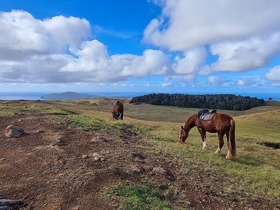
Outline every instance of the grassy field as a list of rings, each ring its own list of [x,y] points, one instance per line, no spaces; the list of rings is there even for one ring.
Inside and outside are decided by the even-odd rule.
[[[144,141],[151,143],[155,146],[147,152],[158,154],[163,154],[175,163],[180,165],[189,164],[197,165],[226,174],[230,178],[227,190],[227,192],[237,188],[241,191],[258,196],[268,196],[276,199],[280,197],[280,150],[263,145],[264,142],[280,143],[280,106],[276,104],[272,106],[264,106],[245,111],[230,111],[218,110],[218,112],[225,112],[233,116],[236,122],[236,135],[237,153],[238,157],[232,161],[226,160],[226,143],[221,154],[215,156],[214,152],[218,145],[217,134],[207,134],[207,140],[208,144],[207,149],[203,151],[199,134],[196,129],[191,130],[190,134],[186,142],[188,146],[183,148],[179,143],[178,137],[181,125],[183,125],[190,115],[198,111],[197,109],[157,106],[145,104],[129,104],[129,99],[123,99],[125,107],[124,121],[118,121],[112,120],[111,111],[113,99],[100,99],[69,101],[36,101],[26,109],[55,113],[61,115],[68,112],[67,116],[79,126],[87,128],[104,129],[117,129],[121,127],[127,127],[137,130],[146,137]],[[0,115],[3,116],[11,114],[21,109],[16,101],[12,102],[2,103]]]

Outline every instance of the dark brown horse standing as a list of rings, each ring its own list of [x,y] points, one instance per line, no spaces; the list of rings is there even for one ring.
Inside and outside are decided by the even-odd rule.
[[[122,103],[119,101],[118,101],[114,103],[113,108],[112,114],[113,118],[118,120],[120,118],[122,120],[123,120],[123,116],[124,108],[123,103]]]
[[[180,141],[181,144],[184,144],[185,141],[188,136],[189,131],[194,127],[197,126],[198,130],[200,133],[203,144],[202,150],[203,149],[205,149],[206,145],[206,132],[214,133],[218,133],[219,145],[216,151],[215,152],[216,154],[220,152],[224,144],[224,140],[223,138],[226,133],[228,150],[226,157],[227,159],[231,159],[235,157],[236,157],[235,131],[235,122],[232,117],[227,114],[215,113],[211,120],[206,120],[208,121],[203,120],[201,121],[198,116],[198,114],[195,114],[190,117],[186,122],[184,126],[181,126]]]

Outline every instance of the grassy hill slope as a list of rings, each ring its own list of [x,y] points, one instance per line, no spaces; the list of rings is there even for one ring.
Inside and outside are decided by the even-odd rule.
[[[280,106],[268,106],[260,107],[245,111],[234,111],[218,110],[218,112],[225,112],[233,116],[236,122],[236,140],[238,157],[231,161],[225,159],[227,149],[225,144],[221,154],[217,155],[214,152],[218,145],[217,134],[207,134],[207,140],[208,144],[207,149],[202,151],[202,147],[199,134],[196,128],[192,129],[186,142],[188,147],[182,147],[179,143],[178,137],[181,125],[183,125],[190,115],[198,111],[198,109],[178,108],[174,107],[156,106],[144,104],[129,104],[129,99],[123,99],[125,106],[124,121],[119,121],[113,120],[111,115],[112,103],[115,99],[101,98],[96,99],[69,101],[9,101],[1,103],[1,107],[0,116],[4,116],[11,115],[23,109],[26,111],[32,111],[49,112],[60,117],[65,117],[72,122],[78,127],[90,130],[110,130],[114,132],[121,132],[126,129],[130,129],[142,135],[143,147],[148,154],[155,158],[159,157],[169,163],[174,168],[178,168],[180,176],[190,175],[197,170],[203,170],[206,174],[191,176],[191,180],[185,180],[197,184],[205,176],[210,176],[219,174],[217,177],[216,184],[220,183],[223,190],[229,193],[241,192],[249,196],[261,196],[279,203],[280,191],[280,168],[279,164],[280,154],[280,150],[270,147],[264,146],[264,142],[280,143],[280,136],[279,132],[280,124]],[[209,188],[214,187],[209,182]]]
[[[151,142],[154,146],[153,153],[163,152],[174,158],[174,162],[178,161],[182,163],[186,162],[194,164],[201,164],[207,167],[226,173],[233,179],[240,183],[240,190],[261,195],[280,196],[279,186],[280,188],[280,167],[279,165],[280,153],[279,149],[275,149],[261,144],[263,142],[271,142],[280,143],[280,135],[279,131],[280,125],[280,106],[275,105],[258,107],[250,110],[242,111],[234,111],[218,110],[218,112],[225,112],[233,116],[236,122],[236,139],[238,158],[230,162],[224,158],[227,150],[225,143],[222,154],[217,156],[213,154],[218,145],[217,134],[207,134],[208,147],[206,151],[201,151],[201,142],[199,134],[196,129],[191,130],[189,138],[187,140],[188,148],[182,148],[178,142],[179,128],[186,121],[188,117],[200,109],[194,109],[160,106],[156,106],[145,104],[129,104],[127,99],[125,99],[125,118],[124,123],[131,124],[139,128],[147,137],[147,141]],[[92,116],[92,111],[99,111],[94,115],[108,120],[112,123],[110,117],[111,103],[115,99],[97,99],[95,100],[88,100],[88,104],[83,109],[86,114]],[[78,108],[82,103],[81,101],[72,103],[78,103]]]

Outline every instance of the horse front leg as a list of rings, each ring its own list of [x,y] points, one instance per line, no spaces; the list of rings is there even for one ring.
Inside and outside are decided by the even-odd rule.
[[[219,132],[218,137],[219,141],[219,145],[216,151],[215,150],[215,154],[219,154],[220,153],[222,148],[224,144],[224,142],[223,138],[224,134],[220,134]]]
[[[204,130],[199,130],[200,132],[202,143],[202,150],[204,150],[205,149],[207,145],[206,140],[206,131]]]

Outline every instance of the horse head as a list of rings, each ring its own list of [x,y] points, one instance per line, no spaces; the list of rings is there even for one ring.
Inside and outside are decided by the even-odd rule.
[[[119,113],[115,111],[112,111],[112,116],[114,119],[118,119],[119,115]]]
[[[183,144],[187,138],[188,137],[188,133],[189,133],[187,129],[182,126],[181,125],[181,130],[179,138],[180,139],[180,143]]]

